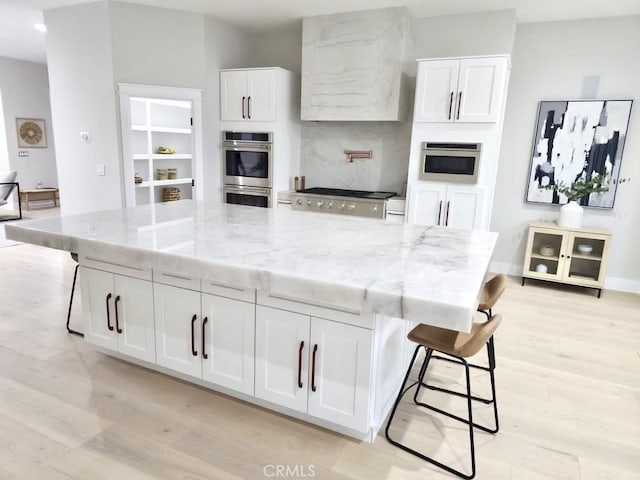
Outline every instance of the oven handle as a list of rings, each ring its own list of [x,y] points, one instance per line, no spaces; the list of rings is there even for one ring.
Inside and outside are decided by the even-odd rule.
[[[237,186],[225,186],[223,190],[229,193],[239,193],[248,195],[263,196],[271,196],[271,189],[267,188],[254,187],[248,186]]]
[[[271,144],[250,144],[245,146],[236,144],[232,146],[228,145],[224,145],[224,150],[243,151],[254,151],[258,152],[267,151],[271,150]]]

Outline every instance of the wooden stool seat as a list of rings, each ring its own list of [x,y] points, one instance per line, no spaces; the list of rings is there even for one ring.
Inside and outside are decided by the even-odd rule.
[[[469,357],[475,355],[479,350],[483,348],[498,327],[502,320],[500,315],[495,315],[489,322],[483,323],[474,323],[470,333],[460,332],[422,324],[420,324],[410,331],[408,335],[408,339],[413,342],[419,344],[436,351],[458,357]]]

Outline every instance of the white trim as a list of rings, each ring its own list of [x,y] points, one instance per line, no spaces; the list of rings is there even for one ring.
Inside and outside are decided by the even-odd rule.
[[[623,278],[606,276],[604,283],[604,289],[625,292],[640,294],[640,280],[627,279]],[[503,273],[514,276],[522,276],[522,265],[516,264],[510,264],[506,262],[499,262],[493,261],[490,266],[489,271],[495,273]]]
[[[202,90],[189,88],[148,85],[138,84],[118,83],[116,86],[116,92],[121,95],[126,95],[136,97],[149,97],[162,98],[172,100],[180,99],[195,100],[202,100]]]

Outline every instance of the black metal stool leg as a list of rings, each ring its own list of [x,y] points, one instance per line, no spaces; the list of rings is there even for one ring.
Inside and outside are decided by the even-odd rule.
[[[75,269],[70,297],[68,311],[66,326],[67,331],[69,334],[73,334],[81,337],[85,337],[83,333],[76,331],[70,328],[70,319],[76,282],[79,266],[80,265],[76,265]]]
[[[468,419],[461,418],[426,404],[417,403],[422,406],[460,421],[467,424],[469,428],[470,451],[471,457],[471,474],[469,475],[455,469],[404,445],[392,439],[389,433],[391,424],[398,406],[405,393],[414,386],[420,385],[427,368],[426,366],[431,357],[431,349],[427,349],[427,353],[419,374],[419,379],[408,387],[405,386],[416,358],[419,349],[422,345],[418,345],[415,351],[401,388],[395,402],[385,430],[385,435],[388,441],[395,446],[424,460],[442,469],[459,477],[469,480],[474,479],[476,472],[475,458],[474,427],[472,412],[472,403],[469,364],[462,358],[456,357],[465,368],[467,396]]]

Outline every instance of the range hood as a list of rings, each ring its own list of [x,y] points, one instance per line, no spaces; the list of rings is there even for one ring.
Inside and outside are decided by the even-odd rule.
[[[301,119],[316,121],[402,121],[406,119],[408,100],[407,96],[408,85],[406,69],[412,48],[409,11],[403,7],[303,18],[302,72],[301,97]]]

